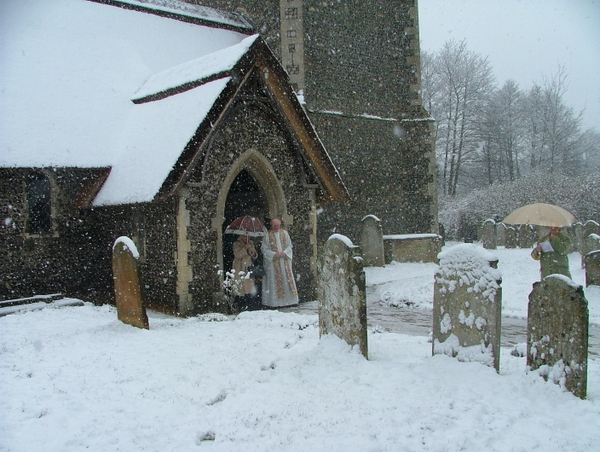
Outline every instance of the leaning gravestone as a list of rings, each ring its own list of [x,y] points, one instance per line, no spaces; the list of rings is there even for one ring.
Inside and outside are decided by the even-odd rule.
[[[375,216],[369,215],[363,218],[362,223],[360,240],[360,244],[365,266],[383,267],[385,263],[384,246],[381,220]]]
[[[517,247],[517,232],[514,227],[510,226],[505,229],[505,248],[508,249],[513,249]]]
[[[492,219],[488,219],[483,222],[480,231],[480,235],[483,247],[486,249],[497,249],[496,238],[496,229],[497,229],[495,221]]]
[[[365,275],[361,256],[354,255],[358,248],[346,237],[335,233],[325,243],[318,266],[319,276],[318,282],[319,318],[320,335],[333,334],[338,336],[352,346],[358,346],[363,356],[368,359]]]
[[[532,248],[537,241],[537,235],[535,230],[533,226],[529,225],[520,225],[518,233],[518,248]]]
[[[544,378],[549,379],[581,398],[586,398],[587,384],[588,335],[588,309],[582,286],[575,284],[571,279],[561,275],[551,275],[535,283],[529,297],[527,331],[527,364],[530,369],[537,370]]]
[[[451,248],[439,254],[440,264],[435,276],[434,304],[433,309],[433,354],[445,354],[455,357],[461,361],[479,361],[499,371],[501,324],[501,274],[497,267],[497,257],[482,248],[472,244],[463,244]]]
[[[592,285],[596,285],[600,286],[600,250],[596,250],[589,253],[585,256],[585,269],[586,287]]]
[[[122,322],[141,328],[149,329],[149,324],[147,314],[143,302],[143,294],[141,289],[140,280],[138,272],[137,261],[139,254],[135,245],[132,240],[127,237],[119,237],[115,242],[113,249],[113,256],[112,261],[114,285],[118,318]]]

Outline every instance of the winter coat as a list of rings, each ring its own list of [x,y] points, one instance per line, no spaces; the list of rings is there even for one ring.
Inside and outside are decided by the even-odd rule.
[[[570,278],[569,264],[567,252],[571,244],[571,240],[569,236],[561,232],[559,232],[555,237],[550,238],[549,234],[541,238],[538,243],[549,241],[554,251],[548,252],[539,251],[536,246],[531,254],[533,258],[540,261],[540,265],[541,277],[542,279],[552,274],[561,274]]]
[[[237,280],[241,279],[238,290],[235,291],[237,296],[252,295],[256,294],[255,282],[253,278],[247,276],[248,269],[257,257],[257,252],[253,242],[249,240],[247,248],[240,235],[240,237],[233,245],[234,256],[233,267],[235,274],[234,278]]]

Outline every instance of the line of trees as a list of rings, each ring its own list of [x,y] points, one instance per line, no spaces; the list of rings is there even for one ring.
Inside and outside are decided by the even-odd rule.
[[[487,58],[469,50],[464,42],[448,41],[438,52],[422,54],[422,93],[425,106],[436,121],[436,147],[440,196],[453,197],[497,183],[511,182],[530,174],[541,173],[577,175],[600,169],[600,133],[595,129],[582,130],[582,114],[565,104],[563,97],[567,89],[567,73],[562,66],[552,77],[544,78],[527,91],[522,90],[515,81],[509,80],[499,87],[493,75],[493,70]]]

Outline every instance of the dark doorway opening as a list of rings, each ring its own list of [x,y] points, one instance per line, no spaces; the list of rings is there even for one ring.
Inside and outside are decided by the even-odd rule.
[[[239,236],[234,234],[225,234],[225,229],[238,217],[246,215],[259,218],[264,224],[268,211],[268,207],[265,195],[253,176],[246,170],[242,170],[233,181],[231,185],[226,199],[224,216],[225,220],[223,224],[223,260],[224,268],[227,272],[232,268],[233,260],[233,244]],[[255,265],[262,265],[261,241],[262,237],[252,237],[259,255],[255,262]],[[255,278],[259,295],[260,294],[261,284],[260,278]]]

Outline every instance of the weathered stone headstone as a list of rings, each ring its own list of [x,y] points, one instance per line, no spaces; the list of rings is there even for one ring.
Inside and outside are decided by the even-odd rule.
[[[600,249],[600,235],[593,233],[584,237],[582,251],[581,260],[581,264],[584,269],[587,261],[586,257],[589,253]]]
[[[435,278],[433,317],[433,341],[432,350],[433,354],[447,354],[463,361],[477,361],[499,370],[501,326],[501,274],[497,268],[497,258],[491,253],[473,244],[462,244],[440,253],[440,263]]]
[[[360,241],[360,245],[365,266],[383,267],[385,263],[382,225],[380,219],[372,215],[367,215],[362,221]]]
[[[496,238],[496,229],[497,229],[495,221],[492,219],[488,219],[483,222],[480,231],[480,235],[483,247],[486,249],[497,249]]]
[[[517,232],[515,228],[511,226],[505,229],[505,248],[508,249],[513,249],[517,247]]]
[[[596,285],[600,286],[600,250],[596,250],[589,253],[585,256],[585,269],[586,287],[592,285]]]
[[[149,329],[149,324],[147,314],[143,302],[143,295],[138,271],[137,260],[139,255],[136,247],[132,240],[127,237],[119,237],[115,242],[113,248],[112,267],[117,310],[119,320],[125,323],[141,328]]]
[[[583,249],[583,226],[581,222],[574,223],[570,228],[570,232],[573,244],[574,251],[582,253]]]
[[[520,225],[518,233],[518,248],[532,248],[537,241],[537,234],[534,227],[531,225]]]
[[[498,247],[505,246],[506,242],[505,234],[507,226],[503,223],[498,223],[496,229],[496,244]]]
[[[551,275],[534,284],[529,297],[527,333],[527,364],[532,370],[536,370],[547,379],[557,383],[580,398],[585,398],[587,389],[588,329],[589,316],[587,302],[584,295],[582,286],[575,284],[571,279],[561,275]]]
[[[368,359],[365,274],[361,257],[355,254],[358,248],[346,236],[335,234],[328,239],[323,248],[318,266],[319,274],[318,282],[319,320],[320,335],[333,334],[344,340],[352,346],[358,346],[362,354]]]

